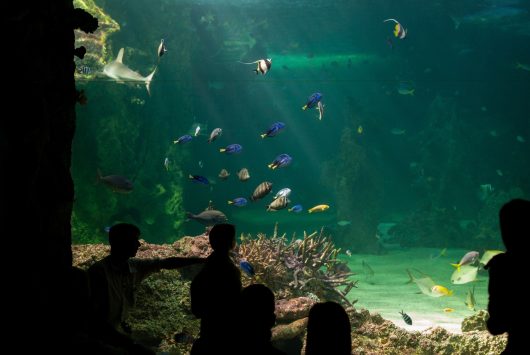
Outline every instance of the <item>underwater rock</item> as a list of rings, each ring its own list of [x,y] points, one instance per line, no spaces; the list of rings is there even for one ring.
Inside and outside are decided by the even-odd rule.
[[[464,319],[461,326],[462,332],[477,331],[483,331],[487,330],[486,322],[489,317],[489,313],[485,310],[480,310],[472,315]]]
[[[272,330],[272,341],[276,341],[283,340],[292,339],[303,334],[307,327],[308,318],[307,317],[295,321],[288,324],[279,325],[275,326]]]
[[[204,235],[193,237],[186,236],[180,239],[171,245],[179,255],[181,254],[186,257],[207,257],[213,250],[210,248],[208,236]]]
[[[278,323],[283,323],[290,322],[304,318],[308,316],[310,308],[317,302],[308,297],[296,297],[298,298],[286,299],[281,299],[276,302],[275,311]]]

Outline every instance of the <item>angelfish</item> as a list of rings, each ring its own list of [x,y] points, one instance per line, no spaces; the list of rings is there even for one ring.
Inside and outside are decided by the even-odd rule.
[[[158,47],[158,52],[157,50],[158,56],[159,58],[163,56],[167,51],[167,49],[164,42],[164,39],[161,39],[161,41]]]
[[[319,112],[319,117],[318,115],[319,120],[322,120],[324,113],[324,106],[320,100],[317,104],[317,109]]]
[[[406,37],[407,33],[407,31],[397,20],[393,19],[387,19],[382,22],[394,21],[395,25],[393,33],[396,38],[404,39]]]
[[[272,63],[272,59],[268,58],[269,59],[260,59],[256,61],[252,62],[240,62],[238,63],[245,64],[257,64],[257,68],[254,70],[257,74],[262,73],[260,74],[264,75],[270,70]]]

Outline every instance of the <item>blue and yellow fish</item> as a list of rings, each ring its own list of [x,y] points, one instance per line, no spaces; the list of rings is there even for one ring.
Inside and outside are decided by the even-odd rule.
[[[308,99],[307,102],[302,108],[302,110],[305,110],[309,108],[312,108],[319,103],[322,98],[322,94],[318,92],[315,92],[317,93],[313,93]]]

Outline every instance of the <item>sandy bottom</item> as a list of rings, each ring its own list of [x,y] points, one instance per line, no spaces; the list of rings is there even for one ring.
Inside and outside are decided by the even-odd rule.
[[[356,307],[368,309],[371,313],[377,312],[384,318],[407,330],[424,330],[430,327],[439,326],[444,328],[453,333],[461,333],[460,325],[463,319],[475,313],[466,307],[465,302],[467,291],[475,285],[476,310],[487,308],[487,295],[488,276],[487,271],[480,270],[476,281],[462,285],[452,285],[450,278],[455,269],[449,263],[457,263],[467,250],[455,249],[447,250],[446,255],[431,259],[440,253],[440,249],[421,248],[405,249],[393,250],[384,255],[372,255],[354,254],[350,257],[343,254],[340,258],[349,264],[350,270],[358,274],[351,278],[359,280],[358,287],[351,290],[347,298],[358,300]],[[414,268],[430,276],[435,283],[446,287],[455,293],[451,296],[445,296],[436,298],[420,293],[419,289],[415,283],[407,283],[409,278],[406,272],[406,268]],[[367,278],[362,265],[363,259],[373,270],[375,275],[371,278]],[[412,318],[413,324],[407,326],[400,314],[401,309]],[[453,308],[453,312],[444,312],[444,308]]]

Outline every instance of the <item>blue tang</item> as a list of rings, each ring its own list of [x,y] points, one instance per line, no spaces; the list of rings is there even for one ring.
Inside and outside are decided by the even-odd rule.
[[[255,275],[255,271],[253,267],[247,260],[243,259],[241,259],[240,263],[240,267],[241,269],[247,276],[252,277]]]
[[[285,125],[285,123],[281,122],[276,122],[272,124],[268,130],[266,130],[262,135],[261,133],[261,138],[269,137],[273,137],[277,135],[280,131],[284,129]]]
[[[317,106],[318,102],[322,99],[322,94],[318,92],[317,92],[315,93],[314,93],[308,98],[307,103],[301,108],[304,110],[308,109],[309,108],[313,108],[316,104]]]
[[[224,148],[220,148],[220,150],[219,150],[221,153],[234,154],[240,153],[242,150],[243,149],[241,145],[237,144],[231,144]]]

